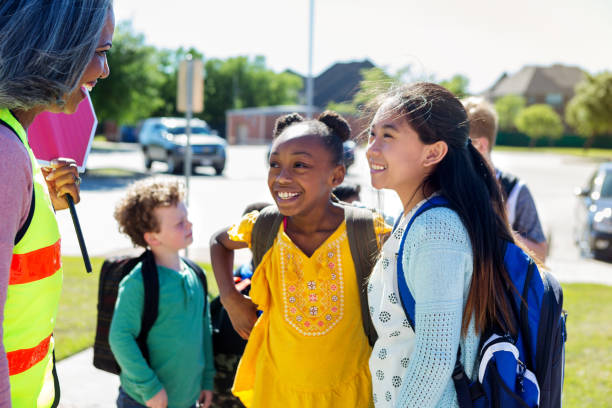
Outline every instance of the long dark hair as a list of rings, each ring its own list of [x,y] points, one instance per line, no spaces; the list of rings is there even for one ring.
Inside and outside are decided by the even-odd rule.
[[[470,289],[462,320],[462,333],[466,334],[472,315],[476,331],[480,334],[488,323],[495,322],[510,332],[515,332],[511,317],[512,310],[504,294],[510,282],[505,271],[503,263],[505,241],[515,242],[508,221],[499,185],[492,169],[484,158],[471,143],[469,137],[469,124],[466,112],[460,101],[450,92],[441,86],[431,83],[418,83],[393,89],[379,98],[379,102],[392,107],[392,113],[407,120],[409,124],[417,133],[421,141],[428,145],[442,140],[448,147],[448,152],[432,173],[427,176],[421,187],[424,192],[438,191],[447,199],[462,221],[469,235],[473,253],[473,272]]]

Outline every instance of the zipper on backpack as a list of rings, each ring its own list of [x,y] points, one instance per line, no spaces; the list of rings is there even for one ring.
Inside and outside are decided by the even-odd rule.
[[[525,365],[521,360],[517,360],[517,365],[518,363],[517,370],[518,370],[517,375],[518,382],[521,388],[521,392],[523,393],[525,392],[524,385],[524,375],[527,369]]]
[[[567,340],[567,336],[566,323],[568,315],[568,313],[564,310],[563,309],[561,318],[562,322],[562,339],[564,344]]]

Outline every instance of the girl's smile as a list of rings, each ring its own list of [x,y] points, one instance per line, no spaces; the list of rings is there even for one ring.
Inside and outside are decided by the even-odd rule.
[[[286,216],[291,216],[306,213],[314,208],[327,205],[332,188],[343,180],[344,172],[344,167],[333,165],[331,155],[318,135],[309,134],[307,126],[294,125],[276,139],[271,150],[269,161],[268,185],[271,193],[281,213]]]

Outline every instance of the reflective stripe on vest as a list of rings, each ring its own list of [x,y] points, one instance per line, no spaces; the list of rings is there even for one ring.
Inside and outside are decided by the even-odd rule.
[[[60,236],[53,208],[42,172],[28,144],[25,131],[11,112],[6,109],[0,109],[0,118],[20,138],[28,153],[32,165],[33,183],[35,203],[34,212],[30,225],[20,241],[14,246],[4,313],[3,332],[3,341],[8,360],[11,389],[11,398],[13,406],[44,407],[50,406],[47,402],[41,404],[40,401],[54,401],[46,395],[41,395],[42,389],[53,391],[53,387],[42,386],[51,378],[53,342],[52,334],[55,323],[62,281],[62,274],[60,252]]]

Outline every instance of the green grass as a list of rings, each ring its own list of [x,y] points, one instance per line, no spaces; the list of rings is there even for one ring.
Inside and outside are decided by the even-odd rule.
[[[94,341],[96,324],[99,271],[103,262],[103,258],[91,258],[93,272],[89,274],[85,272],[82,257],[62,257],[64,273],[64,281],[55,330],[56,346],[56,358],[60,360],[80,351],[92,346]],[[209,283],[209,294],[215,297],[218,293],[218,289],[211,272],[206,272]],[[211,271],[209,264],[201,264],[207,271]]]
[[[566,348],[566,373],[564,391],[564,407],[598,407],[607,406],[612,399],[612,324],[610,324],[610,312],[612,312],[612,287],[592,284],[564,284],[564,307],[568,312],[568,340]],[[63,257],[64,269],[64,285],[56,327],[56,358],[62,359],[86,348],[92,346],[94,339],[99,271],[103,258],[92,258],[93,274],[86,274],[81,257]],[[213,296],[217,295],[218,289],[211,272],[207,273],[209,284],[209,293]],[[209,264],[201,264],[207,271],[211,271]]]
[[[610,321],[610,312],[612,312],[612,287],[592,284],[564,284],[564,307],[568,312],[568,340],[566,346],[566,372],[564,388],[564,407],[600,407],[609,406],[612,399],[612,325]]]
[[[561,147],[534,147],[532,148],[528,147],[506,146],[495,146],[494,150],[497,151],[519,152],[542,153],[549,153],[571,155],[585,158],[601,160],[612,160],[612,149],[603,149],[593,148],[586,150],[581,148]]]

